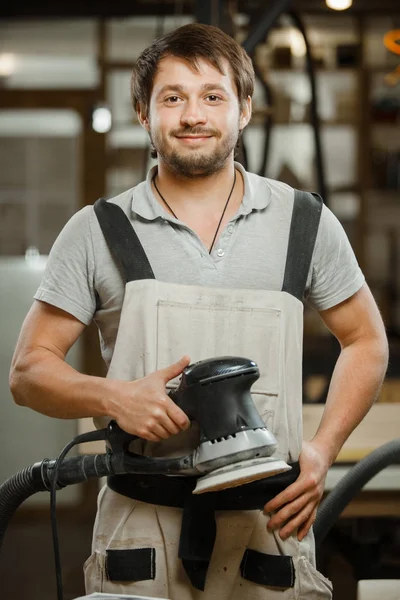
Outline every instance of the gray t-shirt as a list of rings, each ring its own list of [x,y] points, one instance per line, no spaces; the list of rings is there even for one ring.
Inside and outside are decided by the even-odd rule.
[[[150,262],[156,279],[166,282],[226,288],[261,289],[279,291],[282,287],[295,190],[286,184],[246,172],[239,163],[234,163],[244,178],[244,196],[240,208],[221,233],[211,255],[199,238],[191,229],[167,213],[152,194],[151,182],[155,167],[149,172],[146,181],[110,200],[120,206],[131,221]],[[108,365],[112,356],[124,294],[124,283],[105,241],[92,206],[86,206],[72,217],[60,234],[51,251],[43,278],[35,297],[68,312],[86,325],[94,318],[99,328],[103,359]],[[364,279],[342,226],[329,209],[324,205],[306,288],[306,300],[318,311],[330,308],[352,296],[363,285]]]

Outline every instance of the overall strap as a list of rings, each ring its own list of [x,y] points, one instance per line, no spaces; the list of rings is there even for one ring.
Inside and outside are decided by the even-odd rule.
[[[136,280],[145,279],[155,279],[153,271],[143,248],[135,231],[123,210],[117,205],[100,198],[94,203],[94,210],[109,248],[121,270],[126,283]]]
[[[313,193],[295,190],[294,202],[290,229],[288,249],[282,290],[289,293],[302,301],[306,285],[319,225],[323,204],[322,198],[318,195]]]

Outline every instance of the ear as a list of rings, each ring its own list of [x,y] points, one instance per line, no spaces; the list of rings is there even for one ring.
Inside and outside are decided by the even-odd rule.
[[[241,110],[239,124],[239,129],[242,130],[247,126],[251,118],[252,112],[252,101],[250,96],[248,96]]]
[[[140,125],[148,132],[149,132],[150,128],[149,121],[148,112],[145,113],[142,106],[141,106],[139,102],[136,107],[136,111]]]

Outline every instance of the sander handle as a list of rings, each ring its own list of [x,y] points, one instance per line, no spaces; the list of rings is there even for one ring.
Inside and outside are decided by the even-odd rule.
[[[179,387],[169,392],[170,398],[183,410],[190,420],[196,421],[199,425],[203,440],[213,441],[231,436],[241,431],[252,430],[266,427],[256,408],[250,392],[252,385],[259,377],[259,370],[255,362],[247,358],[226,356],[197,362],[185,368],[182,373]]]

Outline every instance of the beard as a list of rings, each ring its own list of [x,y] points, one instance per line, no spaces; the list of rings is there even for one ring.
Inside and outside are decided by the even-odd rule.
[[[150,131],[150,139],[152,144],[158,155],[169,168],[177,175],[184,178],[191,179],[207,177],[221,171],[224,167],[228,158],[237,146],[240,134],[239,123],[237,128],[229,132],[223,137],[219,130],[211,129],[207,129],[199,127],[187,127],[172,131],[167,136],[173,138],[177,136],[192,135],[200,135],[213,136],[219,140],[213,151],[209,152],[203,149],[193,148],[181,153],[168,144],[168,140],[159,135],[159,131]]]

